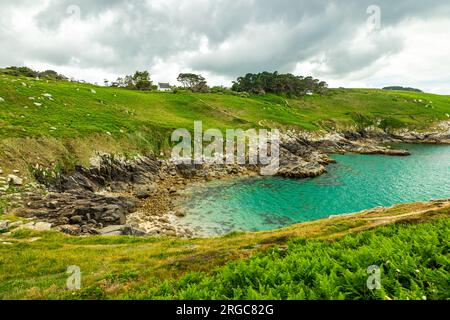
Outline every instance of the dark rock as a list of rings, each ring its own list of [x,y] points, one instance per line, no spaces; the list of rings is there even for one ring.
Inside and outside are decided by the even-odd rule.
[[[181,217],[185,217],[186,215],[186,213],[184,209],[182,208],[175,208],[173,212],[174,215],[181,218]]]
[[[60,225],[62,226],[58,226],[57,229],[58,230],[62,232],[67,234],[76,236],[81,234],[81,227],[77,225]]]
[[[56,180],[51,182],[43,180],[45,176],[41,175],[36,175],[36,179],[42,183],[61,192],[76,190],[82,190],[92,192],[98,191],[109,186],[113,192],[122,192],[127,190],[129,184],[136,185],[144,185],[151,184],[159,174],[161,164],[155,157],[141,157],[134,160],[130,160],[105,154],[98,156],[97,165],[87,168],[80,166],[76,166],[74,174],[68,175],[61,175]]]
[[[106,227],[100,230],[98,230],[100,235],[105,236],[119,236],[124,234],[124,228],[126,228],[126,226],[122,225],[116,225],[112,226]]]
[[[76,216],[72,216],[70,219],[70,222],[74,224],[79,224],[83,221],[83,217],[79,215],[74,215]]]
[[[57,203],[58,205],[57,201],[52,201],[48,203],[47,203],[46,207],[50,209],[56,209],[57,207]]]
[[[172,194],[177,192],[177,188],[175,187],[171,187],[167,190]]]
[[[140,186],[135,189],[134,194],[138,199],[142,199],[147,198],[156,192],[157,190],[156,186],[153,183],[152,185],[144,186]]]
[[[133,198],[108,196],[87,191],[74,192],[51,193],[45,198],[33,201],[33,208],[25,208],[21,211],[21,215],[28,217],[35,217],[52,223],[57,226],[62,225],[88,223],[92,225],[99,225],[104,226],[120,224],[125,224],[126,220],[126,214],[134,211],[137,205],[137,200]],[[81,231],[87,233],[91,233],[94,231],[85,228]],[[49,199],[53,200],[52,204],[52,209],[48,208]]]
[[[128,225],[117,225],[115,226],[111,226],[98,230],[99,234],[103,236],[117,236],[124,235],[141,236],[145,236],[146,234],[145,232],[132,227]]]

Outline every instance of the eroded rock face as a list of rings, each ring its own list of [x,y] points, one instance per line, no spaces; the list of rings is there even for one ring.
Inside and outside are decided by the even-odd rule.
[[[35,217],[41,220],[51,222],[54,226],[76,225],[81,228],[69,228],[67,233],[86,233],[97,234],[96,230],[111,225],[122,225],[126,223],[126,215],[134,211],[137,205],[137,200],[131,197],[113,196],[104,195],[88,191],[81,191],[77,190],[58,193],[51,193],[44,197],[40,197],[36,196],[30,200],[25,208],[21,210],[20,215],[27,217]]]
[[[366,139],[361,141],[362,135],[356,134],[351,136],[341,133],[332,133],[319,137],[315,137],[304,134],[299,135],[295,134],[286,134],[283,138],[283,142],[280,151],[280,167],[278,171],[278,175],[292,178],[298,178],[315,177],[326,172],[326,166],[334,161],[325,154],[333,153],[346,153],[350,152],[362,154],[380,154],[396,156],[406,156],[411,154],[406,150],[398,150],[380,146],[374,141]]]
[[[280,157],[280,166],[276,175],[291,178],[299,178],[316,177],[326,172],[325,166],[333,161],[332,160],[316,152],[314,153],[309,153],[300,147],[303,145],[298,146],[290,145],[289,147],[297,153],[293,153],[286,148],[281,148]]]
[[[405,142],[426,143],[436,144],[439,143],[443,143],[450,144],[450,121],[442,121],[429,131],[427,132],[421,132],[406,130],[405,129],[399,130],[393,133],[393,136]]]
[[[353,132],[337,133],[327,134],[318,138],[314,137],[287,137],[283,146],[291,152],[313,162],[312,155],[316,152],[316,160],[320,162],[319,158],[321,157],[326,160],[328,157],[324,154],[342,154],[352,152],[352,153],[367,154],[378,154],[398,156],[407,156],[411,154],[406,150],[392,149],[379,145],[380,142],[399,142],[401,141],[387,135],[374,134],[377,137],[369,138],[373,135],[367,132],[362,134]]]
[[[62,176],[54,186],[59,191],[67,191],[79,189],[95,192],[105,189],[114,192],[121,192],[133,190],[137,190],[140,188],[145,187],[154,182],[161,168],[161,162],[155,158],[142,156],[132,160],[128,160],[122,157],[116,157],[105,154],[101,154],[91,161],[93,165],[89,168],[85,168],[77,165],[75,173],[69,176]]]
[[[73,235],[86,234],[100,234],[103,229],[109,226],[122,226],[126,224],[126,215],[135,211],[138,205],[138,198],[146,198],[155,191],[154,182],[157,178],[161,167],[161,161],[151,157],[139,157],[133,160],[102,154],[95,158],[90,169],[78,166],[73,174],[65,176],[59,176],[49,184],[45,181],[40,181],[46,183],[51,192],[45,196],[35,195],[28,198],[26,207],[20,210],[19,215],[27,217],[34,217],[52,223],[59,230]],[[136,235],[142,235],[142,233],[135,232]],[[38,181],[43,176],[37,176]]]

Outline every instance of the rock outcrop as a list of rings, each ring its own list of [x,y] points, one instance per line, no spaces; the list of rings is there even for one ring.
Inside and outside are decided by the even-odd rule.
[[[72,225],[78,225],[80,229],[68,229],[68,234],[80,233],[98,234],[97,230],[110,225],[122,225],[126,223],[126,215],[134,211],[137,205],[136,199],[132,197],[116,196],[110,196],[83,190],[74,190],[63,192],[53,192],[43,197],[39,196],[34,196],[30,198],[25,208],[20,209],[20,215],[26,217],[34,217],[51,223],[55,226]]]
[[[433,128],[426,132],[410,131],[412,130],[403,129],[395,131],[392,135],[395,138],[404,142],[415,143],[444,144],[450,144],[450,121],[442,121]]]
[[[155,181],[159,173],[162,162],[153,157],[147,157],[141,156],[131,160],[123,157],[112,156],[107,154],[100,154],[92,159],[90,168],[85,168],[81,166],[77,166],[74,173],[68,176],[60,176],[56,183],[51,186],[59,191],[82,190],[94,192],[102,190],[107,190],[113,192],[122,192],[135,190],[139,190]]]
[[[316,137],[306,133],[300,135],[289,133],[287,133],[285,137],[283,146],[294,154],[299,155],[305,158],[311,157],[314,153],[320,157],[328,158],[324,154],[341,154],[348,153],[371,154],[379,154],[397,156],[407,156],[411,154],[407,150],[393,149],[380,145],[380,142],[399,142],[401,141],[385,136],[376,138],[368,138],[369,134],[363,135],[356,133],[331,133]]]
[[[139,236],[143,236],[147,234],[145,232],[138,229],[133,228],[132,226],[126,225],[117,225],[115,226],[110,226],[99,230],[98,233],[103,236],[118,236],[122,235]]]

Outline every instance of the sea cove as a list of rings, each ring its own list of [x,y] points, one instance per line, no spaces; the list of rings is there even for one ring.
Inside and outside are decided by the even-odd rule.
[[[381,155],[363,155],[357,154],[331,155],[338,162],[327,167],[328,172],[316,178],[308,179],[288,179],[277,177],[262,177],[242,178],[224,181],[216,181],[194,185],[187,190],[188,196],[179,202],[187,209],[187,216],[178,220],[178,223],[192,228],[200,235],[208,236],[225,234],[236,230],[251,231],[270,230],[296,223],[315,220],[338,214],[356,212],[366,209],[403,203],[450,197],[450,145],[408,145],[395,146],[408,149],[412,155],[407,157],[392,157]]]

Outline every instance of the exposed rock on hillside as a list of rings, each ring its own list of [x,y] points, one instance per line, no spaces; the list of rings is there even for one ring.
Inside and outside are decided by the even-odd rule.
[[[423,132],[411,131],[405,129],[397,131],[392,135],[396,138],[405,142],[420,143],[433,143],[431,144],[443,143],[450,144],[450,121],[443,121],[438,124],[434,128],[427,132]]]
[[[122,192],[132,190],[137,190],[152,183],[156,178],[160,170],[162,162],[152,157],[141,157],[131,160],[121,157],[116,157],[105,154],[100,154],[92,160],[92,166],[88,168],[77,166],[74,174],[67,176],[61,176],[58,182],[52,186],[59,191],[77,190],[84,190],[93,192],[105,189],[114,192]]]
[[[71,224],[80,226],[79,233],[86,233],[97,234],[96,230],[109,225],[121,225],[126,223],[126,214],[134,211],[137,205],[137,201],[133,197],[108,196],[87,191],[78,191],[51,193],[44,197],[38,196],[30,198],[26,208],[21,209],[20,215],[27,217],[35,217],[42,220],[50,222],[56,226],[66,225]]]

